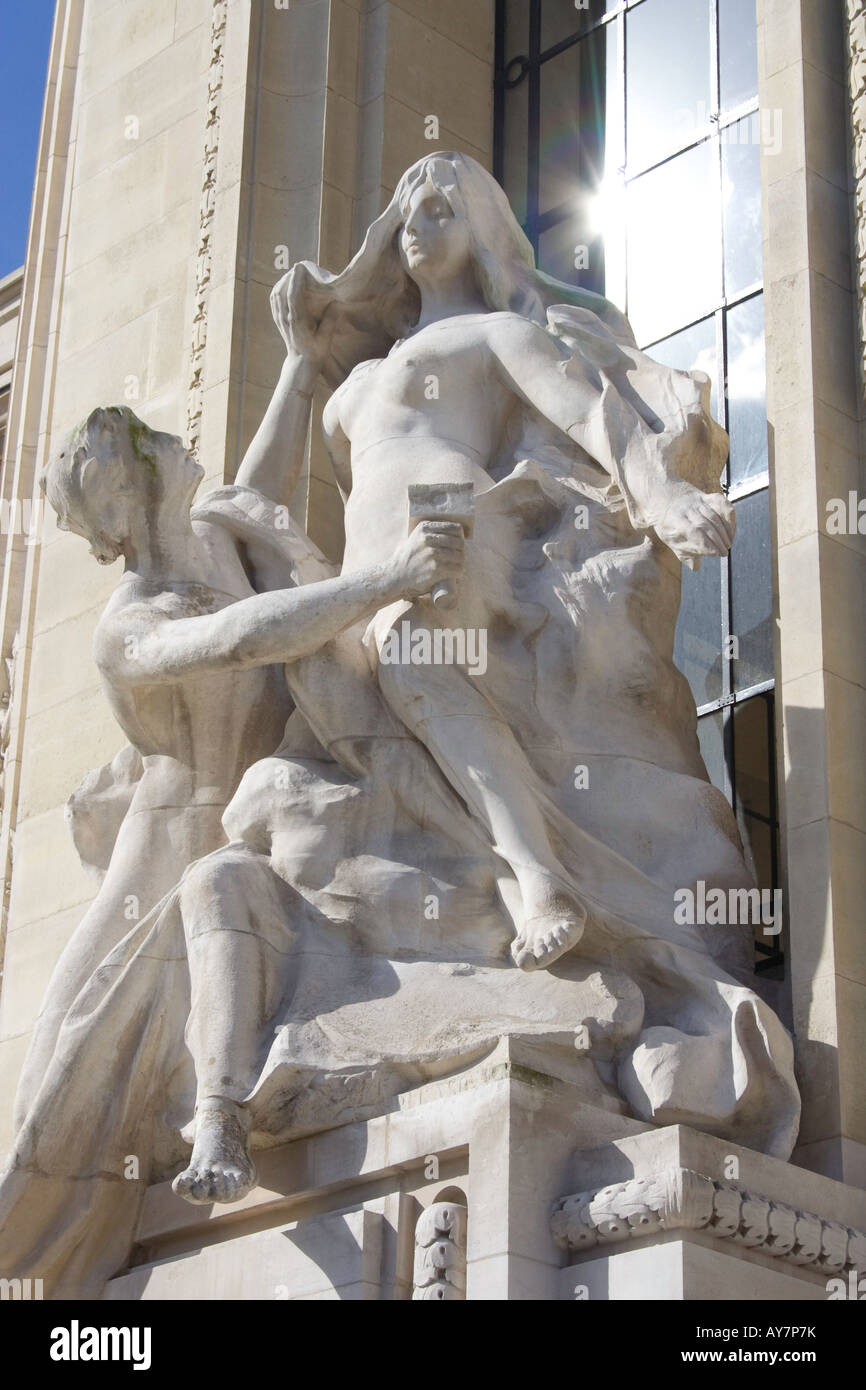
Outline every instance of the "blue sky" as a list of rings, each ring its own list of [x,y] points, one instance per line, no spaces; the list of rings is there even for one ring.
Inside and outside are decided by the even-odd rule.
[[[19,267],[24,260],[54,7],[54,0],[0,0],[0,278]]]

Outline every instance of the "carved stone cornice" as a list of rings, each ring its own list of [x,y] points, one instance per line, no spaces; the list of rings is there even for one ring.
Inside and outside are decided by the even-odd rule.
[[[635,1178],[597,1190],[566,1197],[557,1202],[551,1222],[555,1243],[571,1254],[599,1245],[608,1246],[675,1229],[700,1230],[713,1237],[753,1249],[798,1266],[811,1266],[835,1275],[848,1269],[866,1270],[866,1234],[751,1192],[731,1182],[720,1182],[690,1169],[676,1167],[648,1178]]]
[[[855,183],[854,271],[855,285],[858,301],[858,317],[860,332],[860,376],[861,388],[866,395],[866,0],[846,0],[848,40],[848,66],[854,175]]]

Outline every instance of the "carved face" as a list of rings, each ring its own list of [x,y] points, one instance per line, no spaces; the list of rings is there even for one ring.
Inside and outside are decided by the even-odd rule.
[[[471,258],[471,231],[466,221],[457,215],[444,193],[437,188],[428,174],[426,181],[414,190],[405,205],[403,223],[399,236],[400,260],[412,280],[451,278],[462,272]]]

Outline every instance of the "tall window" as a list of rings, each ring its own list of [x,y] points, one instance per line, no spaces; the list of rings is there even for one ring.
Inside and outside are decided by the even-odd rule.
[[[730,433],[731,451],[722,485],[737,511],[737,536],[729,558],[704,560],[698,572],[685,571],[674,658],[690,683],[698,707],[700,743],[709,774],[733,805],[749,862],[761,887],[778,887],[778,831],[774,746],[772,606],[763,318],[760,147],[780,136],[757,108],[756,0],[497,0],[495,171],[534,246],[541,269],[563,280],[604,293],[628,313],[640,347],[671,367],[704,369],[713,380],[712,411]],[[777,938],[758,937],[756,969],[779,972],[782,961]]]

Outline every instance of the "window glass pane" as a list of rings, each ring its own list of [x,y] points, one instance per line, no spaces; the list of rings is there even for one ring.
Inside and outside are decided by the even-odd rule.
[[[737,530],[731,553],[732,634],[737,638],[736,656],[733,661],[734,689],[742,690],[773,677],[772,589],[768,492],[764,490],[735,502],[737,517]]]
[[[709,142],[687,152],[627,185],[628,243],[628,314],[639,343],[652,341],[695,319],[719,301],[721,258],[718,179]]]
[[[668,153],[692,142],[709,121],[710,103],[710,0],[649,0],[626,14],[627,157],[630,173],[657,162]]]
[[[769,725],[768,710],[773,709],[769,697],[761,695],[752,698],[734,707],[734,754],[737,809],[766,820],[771,818]]]
[[[723,194],[725,250],[725,294],[730,297],[762,280],[762,232],[759,133],[756,129],[757,114],[735,123],[723,131]]]
[[[731,309],[727,314],[727,388],[729,417],[728,428],[731,439],[730,480],[732,485],[764,472],[768,469],[768,451],[765,394],[765,354],[763,296],[759,295]]]
[[[712,384],[710,414],[717,417],[719,371],[716,335],[715,317],[711,316],[682,331],[653,344],[648,351],[652,358],[666,365],[684,370],[699,370],[709,376]]]
[[[616,26],[607,25],[541,66],[539,209],[542,214],[566,203],[589,222],[596,218],[599,210],[591,205],[594,195],[605,176],[622,165],[621,142],[622,118],[618,70]]]
[[[711,783],[725,793],[725,771],[723,737],[723,719],[721,713],[717,712],[700,717],[698,721],[698,736],[701,754]]]
[[[604,246],[601,237],[596,237],[588,242],[580,240],[588,234],[585,223],[581,217],[571,217],[563,220],[539,235],[538,264],[542,270],[558,279],[601,293],[605,292],[604,261]]]
[[[506,64],[513,58],[519,55],[529,56],[529,28],[530,0],[507,0],[505,7],[505,58]]]
[[[757,33],[756,0],[719,0],[719,50],[721,107],[726,111],[757,95],[758,86],[757,71]]]
[[[675,636],[674,655],[675,663],[689,681],[696,704],[700,706],[722,697],[722,655],[721,564],[719,558],[703,558],[697,572],[683,567],[681,607]]]
[[[525,80],[513,89],[506,91],[504,99],[503,186],[513,211],[521,225],[525,225],[527,210],[528,142],[528,82]]]
[[[754,876],[759,888],[769,890],[773,888],[772,873],[772,855],[773,829],[763,822],[738,810],[736,818],[743,844],[745,858],[748,866]],[[777,944],[778,938],[763,932],[762,923],[755,926],[755,939],[769,945]],[[769,904],[768,917],[773,906]]]
[[[541,25],[541,47],[543,51],[587,27],[618,6],[619,0],[542,0]]]

